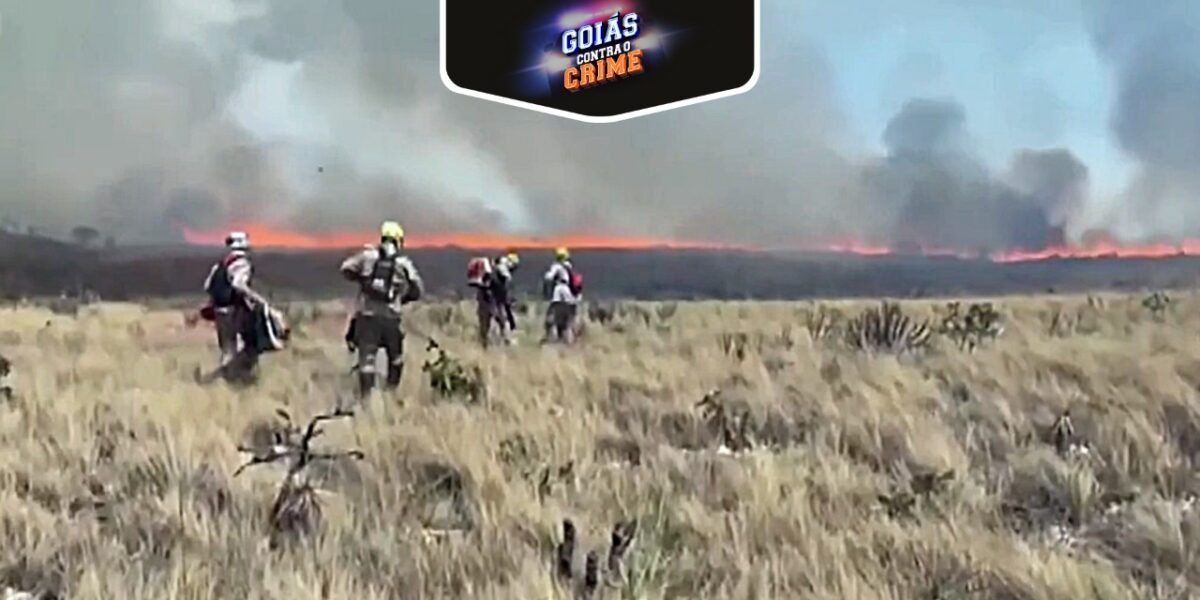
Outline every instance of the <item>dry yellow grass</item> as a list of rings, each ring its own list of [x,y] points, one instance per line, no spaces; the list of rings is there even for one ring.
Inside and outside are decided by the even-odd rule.
[[[338,306],[307,307],[291,349],[264,358],[261,382],[251,389],[194,385],[191,372],[215,360],[210,330],[185,328],[180,314],[127,305],[92,305],[72,319],[32,307],[0,311],[0,352],[13,361],[15,395],[0,411],[0,585],[85,599],[336,598],[569,598],[575,591],[555,578],[553,556],[564,517],[580,528],[579,570],[587,549],[605,550],[612,525],[636,517],[640,527],[623,579],[602,585],[597,598],[1186,598],[1200,591],[1200,517],[1192,507],[1200,439],[1200,300],[1184,295],[1156,319],[1137,297],[1008,299],[998,302],[1007,328],[999,339],[969,354],[938,338],[926,353],[900,356],[856,352],[807,333],[816,303],[682,303],[675,314],[626,315],[613,326],[589,325],[584,344],[570,349],[526,345],[484,353],[472,346],[469,306],[419,306],[407,325],[433,335],[462,363],[482,367],[488,394],[478,405],[434,396],[421,371],[425,341],[410,334],[403,393],[373,398],[352,421],[329,423],[323,446],[362,449],[366,460],[317,468],[326,516],[321,535],[300,545],[269,550],[267,511],[282,475],[281,467],[261,467],[230,477],[245,457],[235,450],[284,407],[299,421],[329,408],[352,388]],[[755,449],[726,454],[695,403],[717,388],[730,415],[743,415]],[[1057,452],[1048,430],[1070,408],[1078,439],[1076,448]],[[721,336],[746,333],[743,357],[725,351]],[[904,304],[910,315],[934,315],[940,303]],[[852,315],[871,303],[822,303]],[[527,319],[524,341],[535,339],[536,319]]]

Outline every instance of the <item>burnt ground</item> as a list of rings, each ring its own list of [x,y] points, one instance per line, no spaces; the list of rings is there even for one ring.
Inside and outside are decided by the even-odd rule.
[[[915,297],[1180,288],[1194,285],[1200,272],[1199,258],[1051,260],[1016,264],[997,264],[982,260],[899,256],[877,257],[807,254],[768,254],[732,251],[595,251],[576,251],[575,262],[584,274],[588,297],[617,297],[639,299],[795,299],[821,297]],[[221,250],[187,247],[125,248],[114,250],[85,249],[52,240],[0,233],[0,296],[11,299],[89,289],[109,301],[199,295],[203,278]],[[353,251],[285,252],[264,250],[255,254],[259,286],[276,295],[321,298],[348,294],[348,287],[336,271],[341,258]],[[409,252],[433,293],[446,298],[465,294],[465,263],[476,251],[457,249],[422,249]],[[539,275],[550,253],[527,251],[517,282],[522,293],[537,294]]]

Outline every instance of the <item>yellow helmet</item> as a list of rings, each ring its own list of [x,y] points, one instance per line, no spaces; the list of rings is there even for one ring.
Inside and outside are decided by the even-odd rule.
[[[397,241],[402,241],[404,238],[404,230],[396,221],[385,221],[381,227],[381,238],[385,239],[389,239]]]
[[[555,255],[556,259],[561,260],[566,260],[570,258],[570,253],[568,249],[564,247],[560,247],[555,250]]]
[[[506,257],[510,263],[514,266],[519,265],[520,261],[519,256],[516,251],[511,251],[506,254]]]

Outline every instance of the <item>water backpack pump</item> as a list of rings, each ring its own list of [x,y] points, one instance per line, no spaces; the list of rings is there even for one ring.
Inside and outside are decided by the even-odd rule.
[[[577,271],[572,270],[570,273],[569,283],[569,287],[572,294],[577,296],[581,294],[583,290],[583,275]]]
[[[468,285],[472,287],[481,288],[486,287],[487,281],[492,272],[492,265],[490,260],[485,257],[476,257],[469,260],[467,267],[467,275]]]
[[[400,256],[397,252],[388,257],[381,248],[370,275],[364,283],[363,288],[365,294],[373,299],[390,303],[395,300],[397,292],[394,280],[396,262]]]

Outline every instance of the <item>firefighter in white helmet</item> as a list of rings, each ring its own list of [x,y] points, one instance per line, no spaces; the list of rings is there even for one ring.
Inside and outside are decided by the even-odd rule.
[[[253,310],[258,306],[267,304],[265,298],[252,288],[253,268],[250,258],[250,239],[245,232],[235,231],[228,234],[225,241],[227,253],[210,271],[203,285],[209,297],[209,309],[215,325],[220,353],[220,364],[217,370],[203,379],[210,380],[222,375],[229,380],[249,377],[257,366],[258,353],[248,341]]]

